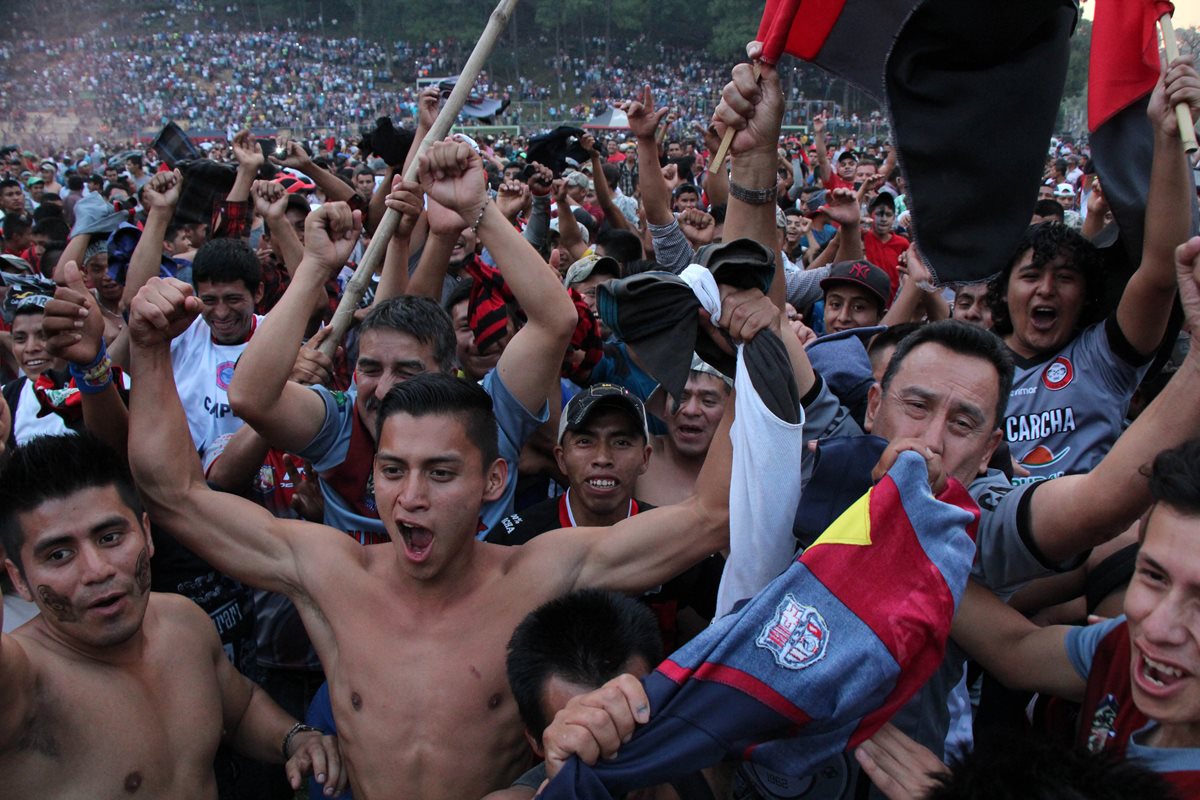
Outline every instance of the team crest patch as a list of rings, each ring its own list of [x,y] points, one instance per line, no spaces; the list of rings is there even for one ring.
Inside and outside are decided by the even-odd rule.
[[[1054,391],[1061,390],[1070,384],[1073,379],[1073,366],[1070,360],[1063,356],[1058,356],[1043,370],[1042,380],[1047,389]]]
[[[235,362],[231,361],[227,361],[219,364],[216,369],[216,382],[219,388],[223,390],[227,390],[234,374]]]
[[[1103,751],[1115,736],[1116,720],[1119,708],[1114,695],[1108,694],[1098,705],[1090,725],[1087,741],[1087,749],[1093,753],[1098,753]]]
[[[771,621],[764,626],[756,640],[757,646],[771,651],[777,663],[784,668],[799,670],[810,666],[822,659],[826,652],[829,628],[819,611],[811,606],[801,604],[792,594],[788,594],[779,604]]]

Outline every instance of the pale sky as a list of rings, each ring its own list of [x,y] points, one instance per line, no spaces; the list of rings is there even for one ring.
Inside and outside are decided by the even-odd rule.
[[[1173,15],[1173,22],[1176,27],[1200,27],[1200,0],[1174,0],[1175,11]],[[1094,4],[1087,0],[1083,0],[1083,16],[1087,19],[1092,19]]]

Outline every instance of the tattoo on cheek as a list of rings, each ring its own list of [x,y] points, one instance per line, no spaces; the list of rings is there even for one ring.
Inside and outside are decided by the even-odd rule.
[[[148,548],[143,548],[138,557],[135,567],[135,580],[140,591],[144,593],[150,589],[151,581]]]
[[[78,616],[66,597],[59,594],[47,586],[38,584],[37,590],[39,596],[47,609],[61,622],[74,622],[78,620]]]

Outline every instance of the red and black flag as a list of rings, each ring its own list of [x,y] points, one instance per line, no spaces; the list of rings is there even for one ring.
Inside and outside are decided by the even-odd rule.
[[[1153,130],[1146,114],[1149,98],[1158,80],[1161,68],[1156,23],[1160,17],[1173,11],[1172,3],[1162,0],[1096,0],[1090,52],[1088,84],[1088,124],[1092,160],[1114,219],[1127,264],[1118,271],[1129,272],[1141,262],[1144,221],[1153,154]]]
[[[773,64],[784,52],[808,60],[886,101],[901,168],[906,178],[915,238],[939,282],[981,280],[1003,269],[1030,220],[1066,77],[1069,38],[1077,20],[1077,6],[1070,0],[1011,0],[989,3],[965,3],[960,0],[768,0],[757,38],[764,43],[763,60]]]

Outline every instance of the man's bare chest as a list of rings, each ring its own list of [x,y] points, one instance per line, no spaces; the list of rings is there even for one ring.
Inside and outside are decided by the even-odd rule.
[[[0,766],[9,788],[22,787],[27,796],[86,797],[166,796],[182,784],[205,789],[211,780],[211,764],[222,730],[220,694],[213,671],[178,666],[173,670],[158,668],[131,674],[109,666],[83,667],[69,663],[40,671],[31,706],[16,736],[0,754]]]

